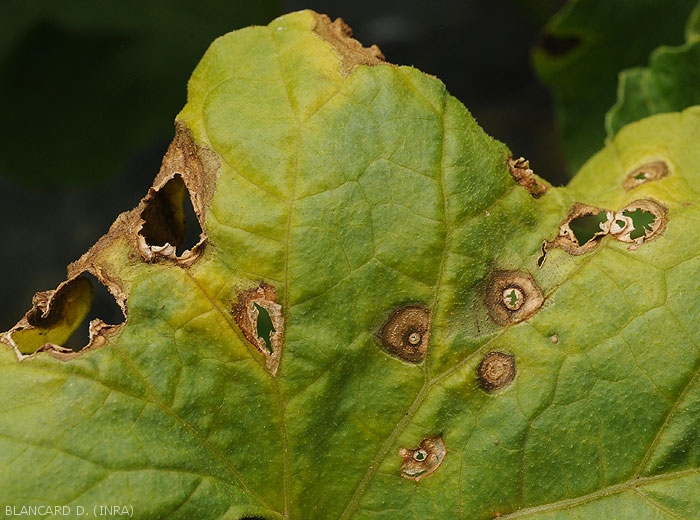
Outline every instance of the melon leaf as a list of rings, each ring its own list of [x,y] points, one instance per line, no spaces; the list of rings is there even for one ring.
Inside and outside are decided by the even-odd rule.
[[[552,188],[502,144],[488,137],[440,81],[413,68],[388,65],[377,48],[362,48],[342,23],[306,10],[216,39],[190,79],[188,104],[177,117],[176,134],[152,188],[137,208],[119,216],[107,234],[69,268],[66,283],[37,297],[33,309],[0,339],[0,505],[17,509],[57,504],[77,510],[113,503],[141,518],[318,519],[443,518],[693,518],[699,516],[700,401],[699,246],[694,240],[700,189],[700,148],[689,145],[700,130],[700,109],[655,116],[626,127],[563,188]],[[86,302],[83,274],[90,273],[108,288],[125,313],[124,324],[92,323],[90,345],[75,353],[58,345]],[[199,242],[183,250],[183,198],[189,197],[202,229]]]

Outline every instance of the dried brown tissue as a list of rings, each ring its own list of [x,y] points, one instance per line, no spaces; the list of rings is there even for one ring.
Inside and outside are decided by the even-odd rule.
[[[609,234],[619,241],[631,244],[629,249],[634,250],[650,240],[655,239],[663,233],[668,219],[667,210],[662,204],[654,200],[648,198],[632,201],[617,212],[593,206],[577,203],[572,207],[567,216],[560,225],[557,237],[553,240],[543,242],[542,253],[537,265],[542,266],[547,251],[552,248],[560,248],[574,256],[582,255],[590,252],[597,248],[601,240]],[[600,228],[585,244],[580,244],[570,226],[571,222],[579,218],[604,213],[607,219],[600,224]],[[637,210],[652,213],[655,217],[648,230],[644,230],[644,234],[636,239],[630,236],[635,230],[632,218],[624,214],[633,212]]]
[[[284,319],[282,306],[277,303],[276,289],[263,281],[258,286],[239,292],[237,301],[232,307],[232,314],[245,339],[259,351],[265,358],[266,368],[274,377],[277,373],[283,352]],[[272,352],[268,352],[265,340],[259,337],[257,324],[259,313],[255,304],[266,310],[270,317],[274,330],[270,335]]]
[[[540,308],[544,301],[544,295],[530,274],[520,271],[496,270],[487,281],[484,297],[484,301],[492,320],[498,324],[504,326],[518,323],[532,317]],[[509,305],[505,295],[510,290],[516,290],[522,300],[517,306]]]
[[[534,174],[533,170],[530,167],[530,162],[523,157],[516,159],[509,157],[507,161],[508,167],[511,175],[515,181],[517,183],[528,191],[533,198],[539,198],[547,192],[549,186]]]
[[[393,356],[410,363],[420,363],[425,359],[430,339],[431,315],[430,310],[422,304],[409,304],[395,310],[382,327],[379,336],[384,350]]]
[[[357,40],[352,37],[352,30],[340,17],[333,21],[326,15],[315,13],[316,21],[316,25],[314,30],[318,36],[331,44],[335,51],[341,58],[340,70],[342,75],[347,76],[358,65],[367,65],[374,66],[385,62],[385,57],[376,44],[369,47],[365,47]]]
[[[447,452],[445,444],[441,436],[437,436],[424,438],[416,449],[411,449],[403,447],[399,449],[399,455],[402,459],[402,463],[400,467],[400,473],[403,477],[417,482],[433,473],[439,468],[443,461]]]

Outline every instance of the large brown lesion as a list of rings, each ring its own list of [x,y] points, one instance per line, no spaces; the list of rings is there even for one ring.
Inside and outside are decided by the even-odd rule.
[[[401,476],[417,482],[433,473],[439,468],[443,461],[447,452],[445,444],[441,436],[435,436],[423,439],[417,448],[411,449],[403,447],[399,449],[399,455],[402,459],[402,463],[400,469]]]
[[[666,207],[651,199],[640,199],[630,203],[615,214],[610,227],[610,234],[620,241],[632,244],[630,247],[634,249],[640,246],[647,241],[657,238],[664,231],[668,219]]]
[[[126,238],[135,256],[145,262],[172,261],[186,268],[199,258],[203,252],[208,238],[204,221],[215,190],[220,164],[218,157],[213,151],[196,143],[189,128],[179,121],[176,125],[176,134],[163,159],[161,167],[149,191],[136,208],[119,215],[110,228],[81,258],[69,267],[69,276],[72,271],[99,269],[99,259],[114,243]],[[177,222],[182,211],[182,202],[188,194],[201,231],[198,243],[178,255],[177,245],[168,241],[179,242],[181,235],[181,224]]]
[[[330,43],[342,59],[340,70],[343,75],[347,75],[358,65],[377,65],[385,62],[385,57],[376,44],[369,47],[365,47],[357,40],[352,37],[352,30],[340,17],[333,21],[326,15],[322,14],[314,13],[317,21],[314,31],[323,39]]]
[[[148,193],[136,210],[138,221],[134,223],[136,245],[140,254],[145,261],[151,262],[163,259],[173,260],[184,266],[193,263],[201,254],[206,243],[207,237],[202,224],[206,210],[213,196],[219,163],[215,155],[194,142],[191,132],[183,123],[177,123],[176,135],[164,157],[160,171]],[[180,252],[186,233],[186,226],[183,205],[186,197],[190,200],[201,230],[198,242],[188,249]]]
[[[636,200],[628,204],[617,212],[580,203],[575,204],[559,227],[559,232],[555,240],[543,242],[542,255],[537,263],[541,267],[548,250],[552,248],[559,248],[575,256],[586,254],[596,249],[604,237],[609,235],[619,241],[631,244],[629,249],[635,249],[648,241],[656,238],[662,234],[668,221],[667,210],[661,203],[648,198]]]
[[[553,247],[560,248],[574,256],[582,255],[592,251],[598,247],[602,238],[609,233],[613,215],[611,211],[601,208],[585,204],[577,203],[570,210],[568,215],[562,222],[559,227],[559,233],[555,239],[546,243],[544,247],[545,252]],[[585,241],[581,238],[581,234],[576,232],[578,226],[586,219],[588,219],[595,222],[589,237]]]

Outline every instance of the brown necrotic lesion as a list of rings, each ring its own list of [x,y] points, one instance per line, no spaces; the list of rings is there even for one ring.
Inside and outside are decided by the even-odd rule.
[[[597,248],[603,237],[609,233],[613,215],[611,211],[593,206],[577,203],[572,207],[564,221],[560,224],[558,236],[551,242],[547,243],[547,248],[555,247],[563,249],[572,255],[577,256],[587,253]]]
[[[163,260],[174,261],[183,266],[191,265],[201,256],[207,237],[203,229],[204,215],[212,196],[212,187],[215,183],[214,179],[219,168],[218,158],[209,150],[196,144],[186,126],[179,122],[175,138],[163,159],[161,169],[148,193],[139,206],[126,217],[133,227],[131,233],[135,232],[136,245],[141,256],[146,262],[155,262]]]
[[[487,282],[485,293],[485,303],[493,320],[500,325],[508,325],[518,323],[527,319],[538,311],[544,300],[543,294],[534,280],[527,272],[499,270],[494,272]]]
[[[605,236],[610,235],[618,241],[630,243],[630,249],[634,249],[646,242],[659,236],[665,230],[667,219],[667,210],[662,204],[651,199],[641,199],[632,202],[616,212],[578,203],[573,206],[567,217],[560,225],[558,236],[552,241],[546,241],[543,245],[543,254],[538,261],[538,266],[542,266],[547,251],[552,248],[560,248],[575,256],[586,254],[597,248]]]
[[[416,449],[410,449],[403,447],[399,449],[399,455],[402,459],[402,463],[400,469],[400,474],[405,478],[417,481],[435,472],[443,462],[447,451],[443,439],[439,436],[424,438]]]
[[[265,358],[267,369],[274,377],[277,373],[282,353],[283,345],[284,319],[281,305],[277,303],[276,291],[274,287],[264,282],[260,282],[259,286],[239,292],[237,302],[233,305],[232,312],[233,317],[246,340],[258,350]]]
[[[72,360],[84,351],[103,346],[125,323],[126,313],[125,299],[122,290],[115,284],[110,282],[110,289],[104,286],[101,280],[88,272],[78,272],[53,290],[35,293],[32,307],[14,327],[0,337],[0,341],[13,347],[19,360],[40,352],[45,352],[64,361]],[[113,324],[105,323],[93,307],[96,286],[98,290],[99,310],[101,314],[107,310]]]
[[[647,163],[634,169],[628,174],[623,183],[623,188],[628,191],[642,184],[652,181],[658,180],[668,175],[668,166],[665,161],[660,160]]]
[[[507,160],[508,167],[511,175],[516,182],[527,190],[533,198],[538,198],[545,194],[549,186],[536,176],[530,166],[529,161],[522,157],[514,160],[512,157]]]
[[[650,199],[642,199],[630,203],[614,215],[610,229],[610,234],[620,241],[631,243],[633,248],[641,245],[646,241],[653,239],[659,236],[665,228],[667,220],[667,210],[662,204]]]
[[[429,343],[431,318],[431,314],[428,308],[419,304],[410,304],[397,309],[385,323],[381,329],[379,336],[383,347],[388,353],[410,363],[421,363],[425,358]]]
[[[487,392],[491,392],[502,388],[508,385],[514,380],[516,373],[515,358],[512,354],[496,351],[492,351],[484,356],[477,369],[477,375],[480,387]]]

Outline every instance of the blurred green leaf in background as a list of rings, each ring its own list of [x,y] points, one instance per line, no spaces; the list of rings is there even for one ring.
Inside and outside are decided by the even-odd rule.
[[[107,2],[34,0],[26,1],[4,0],[0,6],[0,94],[3,122],[0,131],[0,174],[37,187],[50,187],[92,182],[110,177],[121,171],[136,149],[146,146],[156,138],[170,139],[173,131],[172,116],[184,103],[188,76],[213,38],[242,26],[265,23],[279,13],[279,2],[275,0],[251,2],[212,0],[173,2],[165,0]]]
[[[572,0],[547,24],[541,40],[533,55],[534,65],[542,81],[553,90],[563,150],[571,176],[596,152],[603,146],[605,138],[604,118],[606,113],[615,102],[618,74],[621,70],[647,63],[650,52],[660,45],[677,45],[683,42],[685,22],[698,0],[674,0],[663,2],[656,0],[641,0],[608,2],[597,0]]]
[[[637,67],[620,72],[617,103],[611,108],[606,117],[606,127],[608,138],[612,139],[622,127],[629,123],[657,113],[678,111],[700,103],[700,2],[691,14],[686,27],[686,43],[677,47],[661,46],[652,53],[648,67]]]

